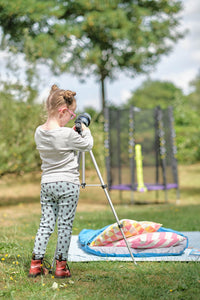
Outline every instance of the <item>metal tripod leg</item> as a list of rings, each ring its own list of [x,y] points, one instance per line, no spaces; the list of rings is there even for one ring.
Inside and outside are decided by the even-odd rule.
[[[111,199],[107,190],[107,186],[104,182],[99,169],[94,156],[92,150],[89,151],[89,152],[93,163],[95,167],[97,173],[101,183],[101,187],[102,187],[104,191],[111,208],[117,222],[117,223],[122,235],[128,249],[132,259],[135,264],[137,265],[137,264],[133,255],[124,233],[122,229],[123,226],[120,223],[117,215],[113,205]],[[85,154],[84,151],[82,157],[86,155]]]

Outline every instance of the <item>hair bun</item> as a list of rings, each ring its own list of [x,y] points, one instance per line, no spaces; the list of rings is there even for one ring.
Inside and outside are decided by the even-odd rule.
[[[76,104],[76,100],[74,97],[76,94],[77,93],[70,90],[59,89],[57,85],[55,83],[53,86],[52,84],[51,90],[46,103],[47,110],[49,114],[52,114],[56,112],[60,106],[66,104],[68,108],[69,107],[73,104],[74,100]]]
[[[59,90],[58,86],[55,84],[53,85],[52,85],[51,89],[51,93],[57,90]]]
[[[74,97],[76,94],[76,92],[73,92],[69,90],[65,90],[67,91],[64,91],[64,93],[63,97],[68,104],[71,105],[74,99]]]
[[[64,93],[64,97],[67,99],[69,99],[76,95],[76,92],[73,92],[69,90],[66,90]]]

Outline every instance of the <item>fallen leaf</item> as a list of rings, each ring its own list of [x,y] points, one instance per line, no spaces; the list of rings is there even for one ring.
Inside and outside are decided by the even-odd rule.
[[[58,289],[58,283],[56,282],[54,282],[52,286],[53,291],[54,290]]]

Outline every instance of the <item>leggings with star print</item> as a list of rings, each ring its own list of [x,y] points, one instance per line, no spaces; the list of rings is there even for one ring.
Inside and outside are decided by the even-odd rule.
[[[74,219],[79,196],[80,187],[79,185],[67,182],[55,182],[51,183],[45,183],[41,185],[41,209],[42,217],[41,215],[40,225],[36,236],[35,241],[33,252],[35,259],[40,259],[44,257],[44,256],[49,239],[54,230],[56,222],[57,220],[58,234],[56,259],[67,260],[68,256],[68,252],[71,239],[73,221]]]

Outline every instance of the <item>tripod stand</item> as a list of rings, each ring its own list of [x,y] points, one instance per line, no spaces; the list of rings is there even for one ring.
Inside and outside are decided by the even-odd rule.
[[[123,226],[124,225],[120,224],[119,220],[113,205],[111,199],[107,190],[107,186],[104,182],[94,156],[92,150],[90,150],[89,153],[90,155],[95,168],[101,184],[97,185],[91,184],[86,184],[85,180],[85,152],[79,152],[78,156],[79,168],[80,166],[80,158],[82,158],[82,181],[81,185],[84,189],[86,185],[89,186],[98,186],[102,187],[109,203],[120,230],[126,245],[131,257],[133,262],[137,265],[137,264],[131,251],[130,247],[128,243],[125,235],[122,228]],[[55,252],[52,264],[51,269],[52,270],[54,266],[56,254],[56,250]]]
[[[101,186],[103,189],[109,203],[112,211],[117,222],[117,224],[120,230],[126,245],[132,259],[135,264],[137,264],[131,251],[130,247],[128,243],[125,235],[122,228],[123,226],[124,225],[120,224],[119,220],[113,205],[111,199],[107,190],[107,186],[104,182],[94,156],[92,150],[90,150],[89,153],[90,155],[95,168],[100,181],[101,185],[86,185],[89,186]],[[82,154],[82,182],[81,184],[82,188],[85,188],[86,184],[85,179],[85,152],[82,152],[78,155]],[[80,160],[80,157],[79,158]]]

